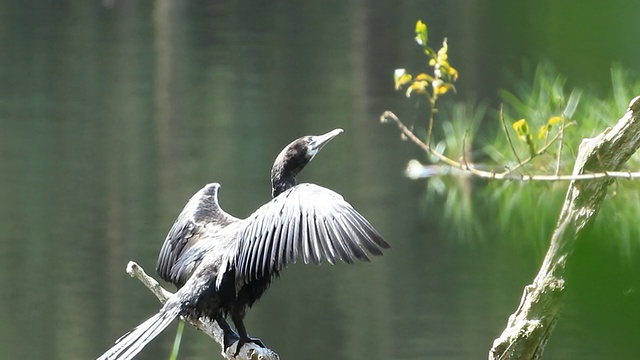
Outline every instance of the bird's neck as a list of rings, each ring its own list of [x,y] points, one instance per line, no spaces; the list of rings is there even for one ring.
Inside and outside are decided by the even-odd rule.
[[[279,171],[274,171],[271,178],[272,184],[272,197],[276,198],[275,197],[279,195],[283,192],[295,186],[297,182],[295,172],[285,169],[279,169]]]

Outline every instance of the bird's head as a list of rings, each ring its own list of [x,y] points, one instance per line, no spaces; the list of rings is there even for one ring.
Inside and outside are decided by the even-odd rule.
[[[275,197],[281,193],[296,185],[296,176],[317,154],[327,143],[338,135],[344,131],[341,129],[335,129],[325,134],[314,136],[312,135],[304,136],[295,140],[289,144],[279,153],[274,162],[271,173],[272,189],[272,196]]]

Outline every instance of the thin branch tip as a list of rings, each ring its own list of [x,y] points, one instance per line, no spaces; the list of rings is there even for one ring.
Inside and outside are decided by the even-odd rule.
[[[136,277],[136,273],[140,271],[140,266],[134,261],[129,261],[126,267],[126,272],[132,277]]]
[[[384,111],[380,117],[380,122],[383,123],[388,123],[392,121],[394,121],[398,122],[399,120],[397,116],[392,112],[387,110],[388,111]]]

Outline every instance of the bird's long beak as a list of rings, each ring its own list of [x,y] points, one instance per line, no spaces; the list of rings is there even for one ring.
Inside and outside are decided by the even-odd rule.
[[[331,140],[344,131],[344,130],[339,128],[331,131],[325,134],[316,136],[313,137],[313,142],[310,144],[312,149],[316,152],[318,151]]]

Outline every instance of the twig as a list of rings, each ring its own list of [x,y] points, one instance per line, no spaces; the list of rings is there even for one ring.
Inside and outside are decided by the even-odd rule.
[[[433,96],[429,97],[430,105],[430,113],[428,126],[426,147],[431,150],[431,141],[433,129],[433,125],[435,120],[435,114],[437,110],[435,106],[437,98],[437,94],[434,92]]]
[[[513,154],[520,165],[521,162],[522,163],[518,155],[512,140],[504,117],[504,107],[502,104],[500,107],[500,113],[499,115],[503,130],[507,139]]]
[[[468,153],[467,149],[466,144],[468,133],[469,132],[465,131],[461,142],[461,143],[462,163],[465,164],[469,163],[469,160],[467,158]]]
[[[549,148],[560,135],[559,133],[546,145],[533,155],[527,158],[515,166],[503,172],[499,173],[477,169],[473,164],[469,163],[463,164],[448,157],[436,151],[429,147],[416,136],[411,130],[407,128],[393,112],[389,111],[385,111],[379,119],[383,122],[387,122],[392,119],[398,126],[403,134],[422,149],[444,163],[460,170],[461,172],[470,174],[480,178],[491,180],[541,181],[582,181],[609,178],[636,179],[640,178],[640,171],[636,172],[624,171],[608,171],[567,175],[537,175],[513,174],[513,172],[543,153]],[[567,126],[572,123],[564,125]]]
[[[130,276],[135,278],[142,282],[158,299],[163,305],[173,294],[165,289],[154,279],[148,275],[146,273],[136,262],[131,261],[127,264],[126,271]]]
[[[564,141],[564,133],[565,127],[564,125],[565,121],[563,117],[563,119],[559,131],[560,136],[558,142],[558,150],[555,174],[558,175],[560,171],[561,159]]]
[[[520,162],[515,166],[509,169],[502,173],[506,175],[522,167],[530,162],[535,158],[545,153],[549,147],[555,143],[560,137],[561,133],[560,132],[550,139],[552,140],[547,143],[535,153],[524,160]],[[563,125],[564,127],[569,126],[574,124],[573,122]],[[571,178],[567,180],[572,180]]]
[[[267,348],[263,348],[253,343],[248,343],[243,345],[238,355],[234,357],[234,353],[236,348],[236,343],[231,344],[225,352],[224,347],[224,332],[215,321],[207,318],[192,319],[190,318],[183,318],[183,320],[189,323],[215,340],[220,346],[223,349],[221,353],[224,358],[230,360],[280,360],[279,356],[273,351]],[[165,289],[154,279],[145,273],[145,272],[137,263],[130,261],[127,266],[126,270],[129,275],[139,280],[164,304],[173,294]]]

